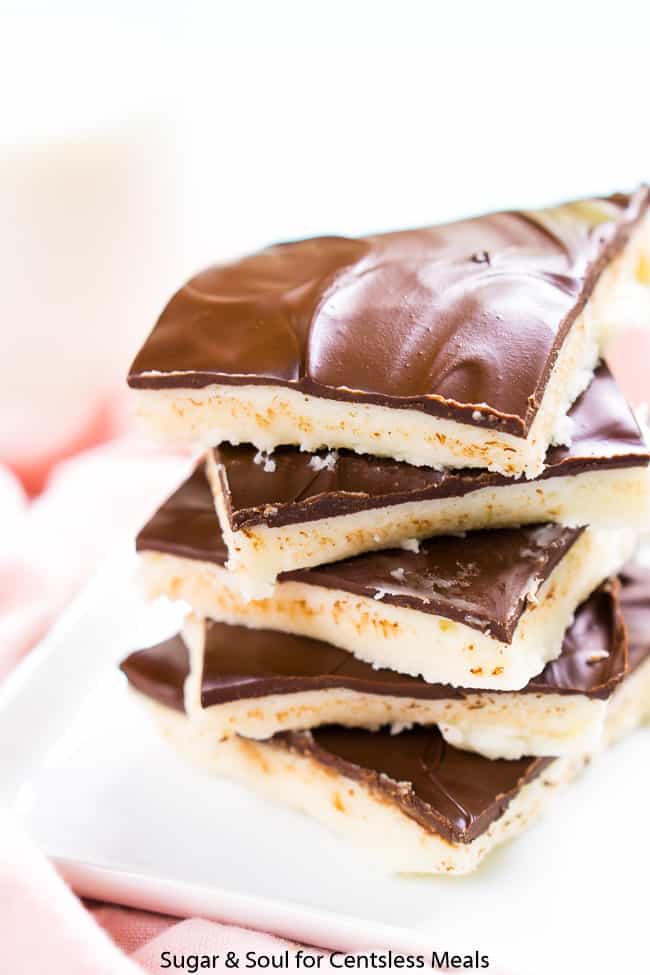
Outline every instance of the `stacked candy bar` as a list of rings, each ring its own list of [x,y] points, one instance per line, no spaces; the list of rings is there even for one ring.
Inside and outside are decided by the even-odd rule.
[[[137,537],[146,592],[185,600],[193,610],[177,637],[129,656],[121,666],[137,696],[190,759],[315,816],[397,871],[468,872],[495,845],[523,829],[560,785],[602,747],[639,723],[650,710],[650,573],[632,562],[640,530],[650,524],[650,452],[634,416],[601,357],[607,340],[621,322],[645,324],[650,280],[650,195],[646,187],[634,194],[579,202],[541,211],[505,212],[432,228],[354,239],[330,237],[285,244],[199,274],[174,296],[133,363],[129,378],[145,428],[161,441],[199,443],[206,451],[189,478],[158,510]]]

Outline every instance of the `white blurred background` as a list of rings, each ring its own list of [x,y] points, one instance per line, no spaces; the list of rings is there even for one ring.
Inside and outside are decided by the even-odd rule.
[[[632,187],[650,178],[649,64],[650,8],[647,2],[557,2],[398,0],[255,0],[160,2],[7,3],[0,0],[0,338],[0,459],[38,488],[33,459],[100,432],[132,355],[171,292],[199,266],[277,240],[326,232],[351,233],[421,224],[494,208],[529,206]],[[644,382],[646,366],[637,353],[625,366],[636,389]]]

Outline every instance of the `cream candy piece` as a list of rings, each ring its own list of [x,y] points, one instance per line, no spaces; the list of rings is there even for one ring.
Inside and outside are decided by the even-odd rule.
[[[252,789],[266,798],[310,815],[380,867],[392,873],[467,874],[476,869],[487,854],[500,844],[517,836],[542,814],[559,788],[578,775],[599,749],[595,748],[584,754],[553,759],[538,775],[522,787],[485,831],[469,842],[451,841],[411,818],[394,802],[361,781],[349,777],[307,755],[294,753],[273,743],[254,741],[236,737],[221,743],[202,733],[201,727],[180,713],[133,692],[152,714],[161,732],[184,757],[211,774],[225,777]],[[601,747],[610,744],[648,718],[650,707],[650,661],[645,661],[632,676],[614,693]]]
[[[379,673],[363,664],[348,661],[348,682],[365,688],[322,686],[319,690],[289,690],[292,682],[302,678],[285,678],[286,690],[238,699],[237,682],[232,676],[234,656],[240,671],[252,683],[260,669],[264,675],[259,684],[277,685],[294,660],[295,673],[303,673],[303,656],[308,657],[307,673],[318,673],[318,664],[327,676],[316,680],[326,684],[342,672],[333,647],[310,641],[297,642],[295,638],[259,632],[259,638],[200,618],[188,618],[182,634],[189,653],[190,671],[185,682],[185,710],[200,726],[200,734],[219,740],[238,735],[263,741],[282,731],[307,729],[328,724],[371,729],[391,725],[394,733],[414,725],[437,724],[448,743],[493,758],[515,759],[527,755],[559,755],[588,750],[599,741],[608,704],[606,691],[600,698],[583,693],[566,693],[567,676],[576,684],[584,642],[589,642],[588,652],[605,645],[616,661],[612,692],[625,667],[624,628],[611,594],[603,588],[579,609],[577,620],[565,639],[566,671],[546,673],[523,693],[464,693],[443,687],[432,688],[430,698],[415,696],[408,680],[384,673],[384,683],[398,685],[399,693],[387,694]],[[602,675],[592,675],[592,665],[585,664],[583,681],[594,688]],[[608,667],[606,684],[613,675],[612,667]],[[565,688],[563,693],[549,689],[557,686]],[[374,683],[378,691],[364,690]]]
[[[544,472],[536,480],[514,479],[484,471],[435,470],[340,450],[310,454],[293,447],[280,448],[263,458],[249,445],[222,445],[207,453],[206,472],[228,552],[228,568],[239,576],[242,587],[253,596],[269,595],[277,575],[297,569],[337,561],[365,552],[398,546],[417,547],[418,541],[433,535],[550,522],[571,526],[583,524],[607,528],[640,528],[650,525],[650,451],[641,426],[605,364],[601,362],[591,384],[567,414],[568,444],[552,447],[546,455]]]
[[[588,300],[572,324],[553,361],[543,389],[534,393],[541,401],[525,435],[506,432],[506,421],[491,427],[401,406],[397,408],[356,399],[320,396],[271,380],[246,385],[245,376],[255,370],[239,370],[233,383],[214,382],[204,385],[192,381],[192,371],[175,367],[172,350],[178,351],[177,334],[158,362],[155,331],[134,364],[129,381],[135,386],[136,410],[141,425],[151,437],[162,442],[216,445],[223,441],[254,444],[259,450],[270,451],[282,444],[295,444],[310,452],[322,448],[348,448],[356,452],[389,457],[415,465],[482,468],[509,476],[535,477],[542,471],[545,455],[551,443],[566,436],[565,419],[570,406],[588,385],[611,332],[649,306],[647,269],[650,264],[650,217],[646,216],[633,228],[626,246],[602,272]],[[168,311],[171,328],[178,329],[185,313],[193,323],[200,313]],[[575,206],[575,212],[586,214],[593,205],[595,225],[601,218],[591,200]],[[190,286],[174,300],[182,303],[200,294],[200,288]],[[350,381],[337,384],[341,392],[355,385]],[[476,403],[471,415],[479,414],[485,403]],[[157,329],[165,327],[165,312]]]
[[[278,575],[295,569],[339,561],[363,553],[415,542],[437,534],[448,534],[487,528],[492,529],[550,521],[569,526],[588,524],[598,527],[634,530],[650,526],[650,469],[643,466],[599,471],[588,471],[568,477],[551,478],[541,481],[520,481],[504,486],[484,488],[463,496],[406,503],[277,527],[258,524],[239,530],[231,529],[214,460],[209,457],[207,467],[217,513],[229,555],[228,567],[237,576],[241,588],[253,597],[270,595]]]
[[[396,734],[415,725],[437,725],[446,740],[455,747],[475,752],[488,758],[516,759],[526,755],[539,756],[573,754],[592,748],[601,737],[608,702],[579,695],[525,695],[509,692],[498,696],[470,695],[463,701],[428,701],[339,690],[276,695],[212,706],[193,715],[197,725],[196,731],[209,739],[220,741],[237,735],[258,740],[265,740],[282,731],[299,730],[330,724],[374,730],[389,724]]]
[[[529,593],[509,643],[459,620],[387,601],[391,594],[376,591],[374,597],[295,579],[278,582],[273,597],[249,601],[238,586],[236,577],[221,564],[149,550],[141,552],[141,577],[148,594],[186,600],[198,615],[255,628],[279,630],[322,640],[348,651],[361,660],[405,674],[423,677],[425,681],[467,688],[519,690],[561,652],[563,638],[577,608],[604,579],[615,575],[636,547],[636,533],[583,529],[540,586]]]

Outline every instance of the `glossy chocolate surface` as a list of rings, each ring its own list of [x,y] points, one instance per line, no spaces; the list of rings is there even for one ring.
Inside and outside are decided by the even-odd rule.
[[[542,772],[554,759],[525,757],[517,760],[489,760],[479,755],[449,746],[436,727],[417,727],[393,736],[388,729],[373,732],[336,726],[328,726],[308,732],[284,732],[270,739],[271,745],[290,749],[307,756],[347,777],[360,782],[381,799],[393,802],[408,816],[425,828],[457,843],[468,843],[484,832],[504,811],[523,786]]]
[[[603,270],[622,249],[648,204],[648,191],[644,187],[632,195],[578,202],[535,212],[503,212],[428,228],[357,238],[325,237],[277,245],[240,261],[213,267],[196,276],[172,298],[130,369],[129,385],[141,388],[197,388],[215,383],[284,386],[312,395],[416,410],[525,437],[540,405],[554,361],[572,325],[589,298]]]
[[[512,641],[518,623],[527,606],[531,586],[545,580],[570,549],[584,529],[545,524],[511,529],[472,532],[464,536],[438,536],[421,542],[418,552],[395,549],[367,553],[331,564],[293,571],[282,575],[280,579],[289,579],[376,599],[386,603],[455,620],[506,643]]]
[[[132,653],[120,663],[120,668],[132,686],[146,696],[168,707],[184,712],[184,683],[190,669],[189,654],[182,637],[178,634],[160,643]]]
[[[511,529],[476,531],[463,536],[440,536],[423,541],[418,552],[395,549],[367,553],[339,562],[283,574],[280,578],[381,599],[386,603],[456,620],[505,642],[511,642],[518,622],[527,605],[527,595],[534,580],[545,580],[575,542],[584,529],[545,524]],[[223,565],[227,559],[227,550],[221,534],[204,468],[201,464],[192,475],[158,511],[137,536],[136,544],[139,551],[156,551]]]
[[[231,527],[236,530],[257,525],[282,526],[402,503],[463,496],[486,487],[512,485],[516,480],[488,471],[455,469],[437,470],[346,451],[308,453],[292,447],[277,448],[272,455],[274,470],[266,470],[255,449],[249,445],[233,446],[225,443],[214,449],[223,496]],[[535,480],[575,475],[588,471],[634,466],[647,466],[650,456],[634,416],[606,365],[601,363],[590,386],[571,409],[571,445],[551,447],[547,454],[545,471]]]
[[[513,693],[456,688],[441,684],[429,684],[422,680],[385,669],[376,669],[329,643],[270,630],[258,630],[206,620],[206,636],[201,687],[201,703],[204,708],[240,700],[334,689],[345,689],[368,694],[432,700],[460,700],[479,694]],[[618,584],[604,584],[578,609],[574,622],[565,635],[561,656],[547,667],[518,694],[579,694],[595,698],[607,698],[623,678],[626,668],[626,643],[624,626],[617,598]],[[144,693],[169,706],[183,710],[183,683],[190,667],[182,638],[178,636],[159,645],[135,652],[124,661],[122,668],[132,684]]]
[[[191,475],[181,485],[159,508],[136,536],[136,550],[141,551],[154,551],[224,565],[229,557],[216,514],[212,495],[203,464],[199,463]]]

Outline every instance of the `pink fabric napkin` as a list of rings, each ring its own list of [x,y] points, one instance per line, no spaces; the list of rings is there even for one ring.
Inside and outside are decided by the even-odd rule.
[[[152,449],[128,434],[103,446],[90,449],[58,465],[51,473],[44,493],[30,503],[16,478],[6,469],[0,471],[0,526],[3,542],[0,552],[0,676],[7,672],[20,656],[40,638],[71,597],[89,577],[122,535],[133,534],[157,504],[181,477],[189,462],[189,456]]]
[[[17,975],[113,975],[139,975],[167,971],[161,966],[163,951],[175,955],[209,954],[222,956],[212,971],[227,971],[221,961],[229,950],[243,955],[251,949],[261,953],[277,952],[291,945],[270,936],[199,919],[184,921],[127,908],[91,903],[87,911],[25,835],[6,814],[0,812],[0,902],[1,906],[0,971]]]
[[[46,972],[56,975],[141,975],[141,969],[116,947],[107,935],[84,910],[79,901],[63,883],[48,862],[8,817],[0,816],[0,902],[1,906],[0,971],[25,975],[42,975]]]
[[[224,964],[228,952],[234,952],[241,958],[249,951],[254,951],[260,954],[279,954],[284,949],[297,947],[274,937],[238,927],[219,924],[200,919],[193,919],[182,922],[164,930],[134,952],[131,957],[139,963],[145,971],[158,974],[166,971],[161,966],[161,955],[167,951],[171,956],[192,953],[200,955],[219,956],[218,960],[211,970],[218,972],[232,971]],[[295,964],[290,966],[289,970],[296,968]]]
[[[0,467],[0,679],[36,643],[122,535],[133,535],[149,514],[182,477],[191,462],[188,455],[154,449],[128,433],[103,445],[89,448],[57,464],[45,478],[45,490],[31,503],[19,478],[6,467]],[[162,971],[159,960],[164,949],[183,954],[255,949],[271,951],[284,944],[264,935],[201,920],[181,921],[141,911],[92,903],[87,910],[7,813],[0,813],[0,972],[16,975],[126,975]],[[61,456],[71,453],[63,447]]]

